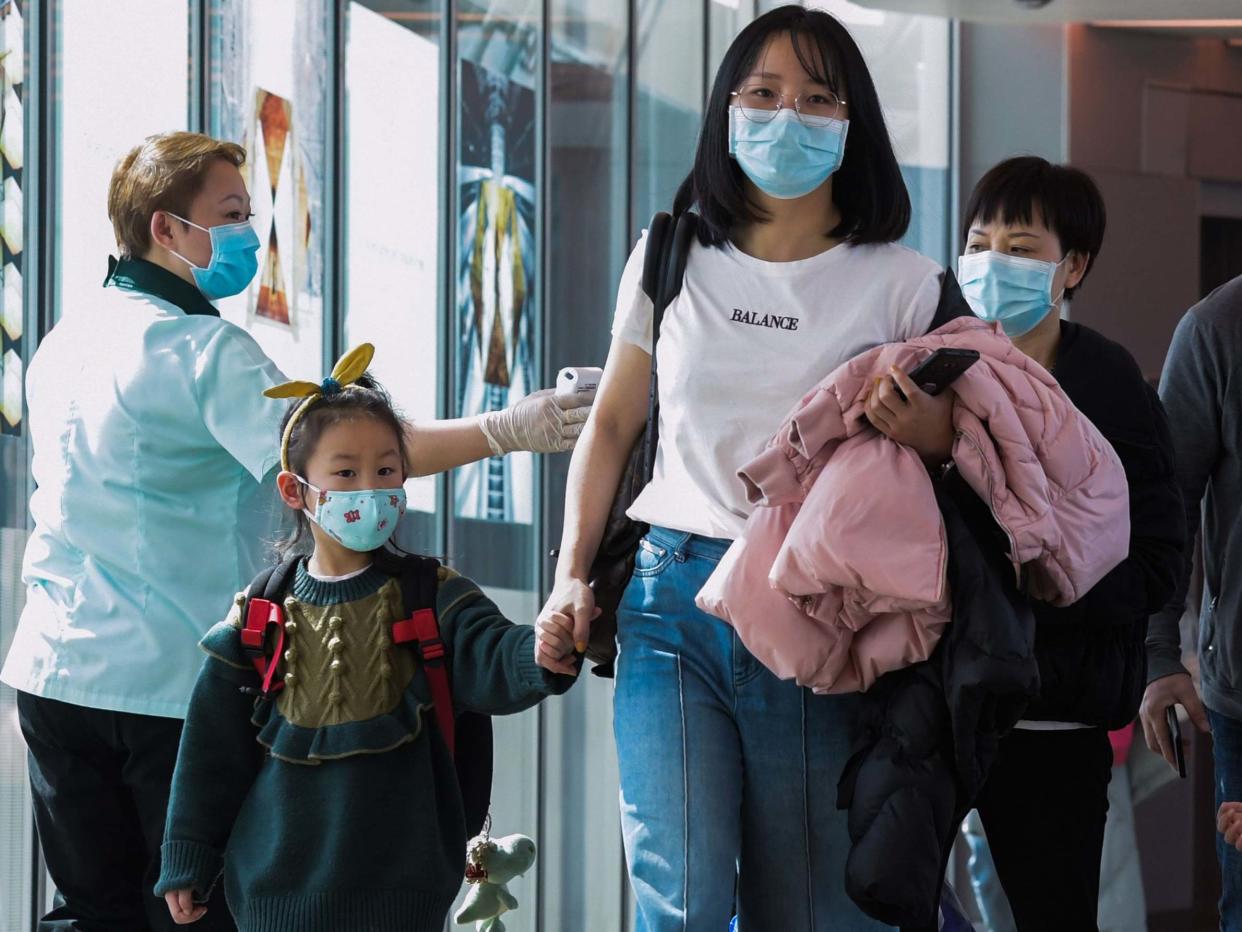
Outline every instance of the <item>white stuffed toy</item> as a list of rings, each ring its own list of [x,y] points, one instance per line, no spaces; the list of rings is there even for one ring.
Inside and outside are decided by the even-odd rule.
[[[490,838],[486,827],[483,833],[471,841],[468,847],[466,879],[471,888],[455,919],[458,924],[476,923],[476,932],[505,932],[505,925],[499,917],[504,913],[518,908],[518,902],[505,885],[533,867],[536,855],[536,844],[527,836],[515,834],[496,840]]]

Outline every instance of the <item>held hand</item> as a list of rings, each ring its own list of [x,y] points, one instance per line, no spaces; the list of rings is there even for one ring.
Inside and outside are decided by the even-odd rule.
[[[1140,708],[1140,716],[1147,745],[1152,751],[1161,755],[1176,770],[1176,759],[1172,739],[1166,718],[1166,708],[1178,704],[1185,708],[1191,720],[1201,732],[1207,733],[1210,729],[1205,710],[1189,674],[1182,673],[1163,677],[1154,681],[1147,686]]]
[[[553,612],[541,615],[536,624],[535,662],[541,667],[554,673],[575,676],[579,673],[575,658],[572,618],[560,612]]]
[[[1217,831],[1223,835],[1226,843],[1242,852],[1242,803],[1236,802],[1223,802],[1218,813]]]
[[[191,888],[167,892],[165,899],[174,922],[179,925],[190,924],[198,921],[207,913],[207,907],[194,903],[194,892]]]
[[[479,425],[494,454],[500,456],[517,451],[527,451],[537,453],[552,453],[569,452],[574,448],[592,408],[589,398],[588,403],[566,409],[561,402],[578,402],[580,398],[557,399],[554,389],[545,389],[531,393],[503,410],[481,414]]]
[[[951,388],[936,396],[930,396],[910,380],[907,374],[893,366],[888,375],[878,379],[865,405],[865,412],[868,419],[877,429],[895,441],[911,448],[930,466],[944,462],[951,456],[954,439],[952,416],[954,398]]]
[[[596,607],[593,592],[585,580],[570,577],[557,582],[537,620],[537,624],[556,615],[564,616],[571,623],[572,643],[577,653],[584,653],[587,647],[591,623],[601,614],[601,610]]]

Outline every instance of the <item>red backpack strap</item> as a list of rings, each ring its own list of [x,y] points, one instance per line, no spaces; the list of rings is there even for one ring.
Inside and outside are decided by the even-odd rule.
[[[262,684],[259,693],[265,699],[283,688],[284,682],[275,677],[279,662],[285,651],[286,633],[282,604],[299,558],[291,556],[279,564],[264,569],[252,582],[247,591],[255,594],[247,598],[240,638],[243,649],[255,667]],[[269,633],[274,626],[274,650],[268,654]]]
[[[438,587],[439,562],[433,559],[410,555],[400,556],[382,550],[377,556],[377,563],[388,564],[388,570],[399,577],[404,609],[409,616],[392,624],[393,644],[416,644],[427,677],[438,725],[451,756],[455,754],[456,715],[453,703],[447,649],[442,639],[434,606]]]
[[[241,634],[242,647],[254,665],[262,681],[261,693],[265,698],[284,687],[283,681],[274,681],[279,659],[284,654],[285,632],[283,611],[279,604],[263,598],[251,598],[247,601],[245,622]],[[266,649],[269,631],[272,627],[276,628],[274,652],[269,656]]]
[[[398,643],[397,634],[399,628],[414,634],[429,684],[437,722],[451,756],[455,756],[455,718],[445,649],[434,608],[422,608],[412,612],[411,617],[394,625],[394,642]]]

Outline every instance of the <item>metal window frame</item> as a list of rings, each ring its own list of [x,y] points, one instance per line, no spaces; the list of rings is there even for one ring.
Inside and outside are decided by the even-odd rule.
[[[57,137],[52,103],[57,99],[56,37],[52,0],[25,0],[22,13],[26,29],[27,83],[24,105],[24,137],[27,142],[23,155],[24,175],[23,181],[25,258],[24,262],[23,355],[27,364],[55,320],[55,227],[53,213]],[[36,932],[48,891],[46,868],[33,815],[31,819],[30,884],[28,907],[29,932]],[[30,470],[32,451],[26,432],[26,500],[35,489]],[[23,424],[28,427],[28,417],[24,411]],[[23,408],[29,402],[23,392]],[[31,520],[27,508],[27,526]]]

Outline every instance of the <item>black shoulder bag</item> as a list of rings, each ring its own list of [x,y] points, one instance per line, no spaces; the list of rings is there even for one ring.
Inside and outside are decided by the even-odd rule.
[[[688,254],[696,233],[697,215],[688,211],[675,218],[662,211],[654,216],[648,230],[641,289],[651,298],[653,305],[652,362],[646,429],[633,448],[621,476],[597,552],[588,574],[588,581],[601,614],[592,623],[586,657],[595,664],[592,673],[606,677],[613,677],[616,654],[617,608],[634,569],[635,555],[639,541],[648,529],[646,525],[631,520],[626,513],[653,476],[658,440],[659,404],[656,347],[665,310],[681,290]]]

